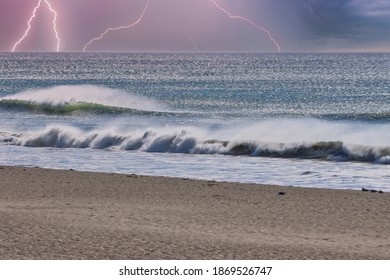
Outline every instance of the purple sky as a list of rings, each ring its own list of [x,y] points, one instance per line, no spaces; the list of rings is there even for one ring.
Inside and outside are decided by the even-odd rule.
[[[214,1],[232,15],[244,17],[250,20],[259,27],[269,30],[270,36],[250,23],[241,19],[232,19],[209,0],[149,0],[150,3],[142,19],[136,26],[126,29],[109,32],[103,38],[88,45],[87,51],[104,51],[179,52],[183,51],[218,52],[277,52],[277,47],[270,37],[279,44],[282,52],[363,51],[390,51],[390,0],[216,0]],[[138,20],[148,0],[47,0],[58,13],[57,28],[60,39],[60,51],[82,51],[86,43],[103,33],[106,28],[132,24]],[[0,0],[0,51],[11,51],[16,43],[23,35],[27,27],[27,22],[39,0]],[[30,33],[16,46],[16,51],[56,51],[57,42],[53,28],[53,14],[48,9],[44,0],[37,11],[36,16],[31,22]]]

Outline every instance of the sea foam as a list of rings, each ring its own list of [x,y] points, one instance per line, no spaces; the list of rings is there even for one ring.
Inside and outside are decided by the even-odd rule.
[[[0,132],[0,140],[3,144],[33,147],[80,148],[130,150],[137,150],[146,152],[157,153],[219,154],[223,155],[315,159],[337,161],[360,161],[386,164],[390,163],[390,127],[386,124],[372,126],[367,124],[323,121],[308,119],[276,120],[260,121],[252,124],[229,126],[211,129],[206,127],[184,126],[153,126],[145,128],[125,128],[113,125],[90,130],[83,130],[73,126],[53,125],[33,131],[20,133]]]

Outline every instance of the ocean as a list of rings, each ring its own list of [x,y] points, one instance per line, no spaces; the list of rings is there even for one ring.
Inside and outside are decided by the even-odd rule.
[[[165,176],[235,182],[270,184],[293,186],[360,190],[362,187],[390,192],[390,54],[241,54],[87,53],[0,53],[0,165],[27,166],[88,171]]]

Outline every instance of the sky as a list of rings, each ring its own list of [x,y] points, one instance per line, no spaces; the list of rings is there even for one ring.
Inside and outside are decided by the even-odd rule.
[[[94,52],[266,52],[372,52],[390,52],[390,0],[109,0],[43,0],[30,23],[31,27],[27,35],[23,38],[28,27],[28,22],[40,0],[0,0],[0,52],[17,51],[58,51],[69,52],[89,51]],[[131,27],[107,32],[101,39],[93,40],[100,37],[106,29],[132,25]],[[55,21],[57,36],[53,27],[54,12],[50,10],[46,1],[57,14]]]

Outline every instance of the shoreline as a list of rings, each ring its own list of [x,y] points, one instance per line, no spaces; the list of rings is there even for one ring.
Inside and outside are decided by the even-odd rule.
[[[348,190],[274,186],[135,175],[98,173],[23,167],[0,166],[0,207],[1,211],[0,248],[0,259],[390,259],[390,222],[388,218],[390,211],[390,193],[376,193]]]

